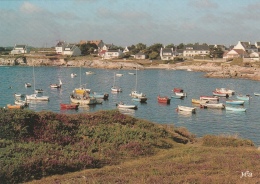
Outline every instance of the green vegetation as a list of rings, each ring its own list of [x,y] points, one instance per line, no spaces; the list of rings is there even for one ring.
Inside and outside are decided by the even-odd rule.
[[[123,161],[135,158],[153,155],[161,149],[168,149],[174,147],[176,142],[187,143],[194,140],[194,136],[183,128],[174,128],[171,126],[162,126],[151,123],[147,121],[133,118],[122,114],[115,110],[109,111],[102,111],[91,114],[66,115],[49,112],[42,112],[38,113],[27,110],[14,110],[0,109],[0,147],[1,151],[0,164],[0,181],[7,183],[16,183],[40,178],[51,175],[77,171],[90,168],[99,168],[108,165],[118,164]]]
[[[207,135],[199,139],[182,127],[175,127],[171,125],[160,125],[122,114],[116,110],[68,115],[49,112],[35,112],[28,110],[11,110],[0,108],[0,115],[0,179],[1,183],[19,183],[34,180],[32,183],[128,183],[244,183],[256,183],[259,179],[260,159],[260,153],[256,150],[252,141],[240,139],[233,136],[215,136]],[[253,173],[253,178],[240,178],[242,172],[249,171]]]

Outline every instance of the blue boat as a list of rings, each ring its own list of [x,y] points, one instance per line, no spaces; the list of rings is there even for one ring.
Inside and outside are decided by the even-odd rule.
[[[226,104],[237,105],[243,105],[245,101],[243,100],[228,100],[227,99]]]
[[[237,95],[237,99],[244,100],[249,100],[250,99],[250,95]]]
[[[245,112],[246,110],[246,108],[241,108],[235,107],[227,106],[225,107],[226,111],[230,111],[241,112]]]

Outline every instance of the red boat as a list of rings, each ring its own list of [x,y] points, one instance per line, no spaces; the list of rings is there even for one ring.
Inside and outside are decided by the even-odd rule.
[[[60,107],[62,109],[78,109],[79,104],[62,104],[61,102]]]
[[[170,100],[172,100],[166,96],[162,97],[159,95],[158,95],[157,99],[159,103],[163,103],[170,104]]]
[[[183,93],[183,89],[179,88],[174,88],[173,91],[174,93],[178,92],[176,93]]]

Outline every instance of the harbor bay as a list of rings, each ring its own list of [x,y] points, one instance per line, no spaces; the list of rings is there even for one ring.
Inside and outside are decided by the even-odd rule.
[[[22,66],[1,66],[0,69],[2,77],[1,86],[0,106],[4,107],[8,104],[14,104],[14,93],[33,94],[34,87],[44,89],[43,95],[49,96],[50,100],[46,102],[38,102],[30,103],[28,109],[36,111],[50,111],[58,113],[66,113],[70,114],[94,112],[94,111],[116,109],[116,103],[121,102],[137,104],[138,110],[129,110],[122,112],[138,118],[146,119],[153,122],[161,124],[169,124],[180,127],[185,127],[198,137],[208,134],[213,134],[218,135],[222,134],[229,135],[237,135],[242,138],[251,139],[258,147],[260,144],[260,136],[258,133],[260,129],[258,125],[260,116],[258,105],[260,101],[260,97],[254,96],[253,92],[260,92],[259,82],[242,79],[227,79],[205,78],[203,72],[190,72],[182,70],[165,70],[161,69],[151,70],[138,70],[137,89],[145,93],[148,99],[146,103],[133,102],[129,95],[136,85],[136,75],[130,75],[129,72],[135,73],[135,70],[114,70],[72,67],[34,67],[35,81],[33,81],[33,67]],[[176,111],[177,105],[194,106],[191,102],[191,98],[198,98],[203,95],[211,96],[214,89],[223,87],[235,90],[235,94],[227,99],[236,99],[236,94],[247,94],[251,95],[250,100],[245,102],[244,106],[248,110],[245,112],[228,112],[218,109],[202,109],[198,106],[195,114],[180,113]],[[60,110],[60,103],[70,103],[70,95],[74,88],[77,88],[81,86],[89,88],[93,91],[105,93],[109,93],[109,98],[101,104],[93,105],[86,105],[76,110]],[[157,103],[157,95],[172,97],[172,89],[176,87],[182,88],[188,94],[183,100],[179,99],[172,99],[169,105]],[[116,77],[115,83],[122,88],[122,92],[118,93],[111,93],[111,88],[114,82],[114,73],[124,74],[120,77]],[[62,87],[59,89],[50,88],[50,84],[59,82],[59,78],[62,82]],[[24,85],[28,82],[34,84],[29,88]],[[93,71],[94,75],[86,75],[86,71]],[[225,103],[226,98],[221,97],[220,102]],[[77,74],[77,77],[71,78],[71,73]]]

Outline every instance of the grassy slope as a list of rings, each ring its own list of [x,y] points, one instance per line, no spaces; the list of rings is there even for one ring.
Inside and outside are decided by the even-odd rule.
[[[58,183],[128,183],[256,183],[260,181],[260,154],[255,148],[241,147],[237,148],[225,147],[216,148],[203,146],[199,143],[183,145],[175,143],[174,148],[166,150],[161,150],[154,156],[136,159],[124,162],[114,166],[107,166],[100,169],[91,169],[73,173],[62,175],[58,175],[31,182],[29,184]],[[252,173],[252,177],[241,177],[241,173],[246,171],[250,171]]]

